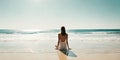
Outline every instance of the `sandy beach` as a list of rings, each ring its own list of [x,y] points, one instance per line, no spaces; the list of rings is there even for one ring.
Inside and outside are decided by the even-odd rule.
[[[120,53],[116,53],[102,54],[89,54],[79,53],[75,52],[76,56],[68,56],[59,51],[56,51],[56,53],[0,53],[0,60],[120,60]]]
[[[60,51],[55,49],[55,45],[57,44],[57,33],[44,33],[26,34],[0,34],[0,60],[120,60],[120,34],[116,34],[116,31],[112,31],[112,34],[104,34],[107,32],[95,32],[92,34],[83,34],[76,32],[79,34],[77,34],[73,32],[69,33],[69,45],[72,50],[68,51],[67,54],[64,54],[64,53]]]

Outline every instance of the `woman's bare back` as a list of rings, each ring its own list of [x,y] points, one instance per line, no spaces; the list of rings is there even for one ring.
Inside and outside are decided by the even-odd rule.
[[[65,41],[67,38],[67,34],[65,35],[59,34],[59,39],[61,42],[65,42]]]

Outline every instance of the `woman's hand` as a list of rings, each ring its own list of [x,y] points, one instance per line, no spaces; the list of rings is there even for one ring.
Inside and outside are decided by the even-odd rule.
[[[71,50],[71,48],[68,48],[68,50]]]
[[[55,44],[56,50],[58,50],[58,46],[56,45]]]

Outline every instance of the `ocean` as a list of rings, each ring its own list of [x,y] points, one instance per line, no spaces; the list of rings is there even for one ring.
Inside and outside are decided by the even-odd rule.
[[[0,29],[0,53],[54,53],[56,52],[55,47],[55,45],[57,44],[58,36],[57,38],[59,32],[61,31],[57,29],[49,30],[36,30],[38,31],[32,30],[20,30],[4,29]],[[71,29],[67,30],[68,35],[69,45],[72,50],[72,51],[82,53],[93,53],[91,54],[96,53],[120,53],[120,29]]]

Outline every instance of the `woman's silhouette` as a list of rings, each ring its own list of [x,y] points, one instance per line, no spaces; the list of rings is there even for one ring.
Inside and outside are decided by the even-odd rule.
[[[69,49],[68,38],[68,34],[67,34],[64,26],[62,26],[61,29],[61,33],[58,34],[58,42],[56,48],[56,49],[63,50],[69,50],[70,48]]]

